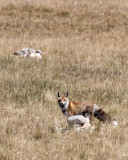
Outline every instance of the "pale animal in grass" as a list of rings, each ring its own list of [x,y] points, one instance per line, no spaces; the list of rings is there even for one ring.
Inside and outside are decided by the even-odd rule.
[[[14,52],[14,55],[17,55],[21,57],[36,57],[37,59],[41,59],[42,57],[42,52],[40,50],[28,48],[24,48],[24,49],[19,50],[21,51]]]

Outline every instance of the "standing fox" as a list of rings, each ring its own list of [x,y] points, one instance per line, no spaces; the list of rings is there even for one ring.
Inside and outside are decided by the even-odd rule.
[[[117,121],[110,116],[101,109],[95,104],[90,102],[73,101],[69,101],[68,96],[68,92],[65,93],[65,95],[60,95],[59,91],[58,94],[58,103],[60,108],[64,115],[68,117],[78,115],[83,115],[85,117],[89,117],[91,123],[93,119],[93,117],[95,117],[101,121],[106,122],[106,121],[111,122],[115,126],[117,126]]]

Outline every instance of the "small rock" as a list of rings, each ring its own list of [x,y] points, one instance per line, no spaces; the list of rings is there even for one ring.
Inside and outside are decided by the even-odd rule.
[[[85,116],[79,115],[75,115],[77,116],[72,116],[68,117],[67,122],[70,124],[76,124],[83,125],[85,122],[86,124],[87,118],[83,117]]]

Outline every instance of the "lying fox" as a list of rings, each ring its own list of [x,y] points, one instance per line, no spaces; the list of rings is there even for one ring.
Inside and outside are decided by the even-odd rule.
[[[94,117],[95,117],[101,121],[106,122],[106,121],[111,122],[115,126],[117,126],[117,121],[110,116],[101,109],[95,104],[90,102],[73,101],[69,101],[68,97],[68,93],[67,91],[64,95],[60,95],[60,92],[58,92],[58,103],[60,108],[64,115],[68,117],[76,115],[83,115],[85,117],[89,117],[91,124]]]

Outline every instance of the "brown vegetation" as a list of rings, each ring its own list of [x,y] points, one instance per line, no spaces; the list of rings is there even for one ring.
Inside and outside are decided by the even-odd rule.
[[[50,159],[75,160],[83,159],[92,160],[128,160],[128,97],[128,8],[128,4],[127,0],[108,1],[104,0],[92,0],[88,1],[82,0],[30,0],[31,1],[23,0],[1,0],[0,5],[0,160],[15,160],[13,159],[25,160],[29,159],[36,160],[52,160]],[[89,100],[94,102],[118,121],[119,125],[116,129],[108,125],[99,124],[96,120],[96,130],[92,132],[90,130],[86,132],[75,132],[73,129],[63,132],[56,131],[56,128],[67,128],[66,117],[62,115],[57,103],[57,91],[65,92],[69,91],[69,97],[73,100]],[[39,49],[46,53],[42,60],[20,58],[12,56],[13,52],[27,47]]]

